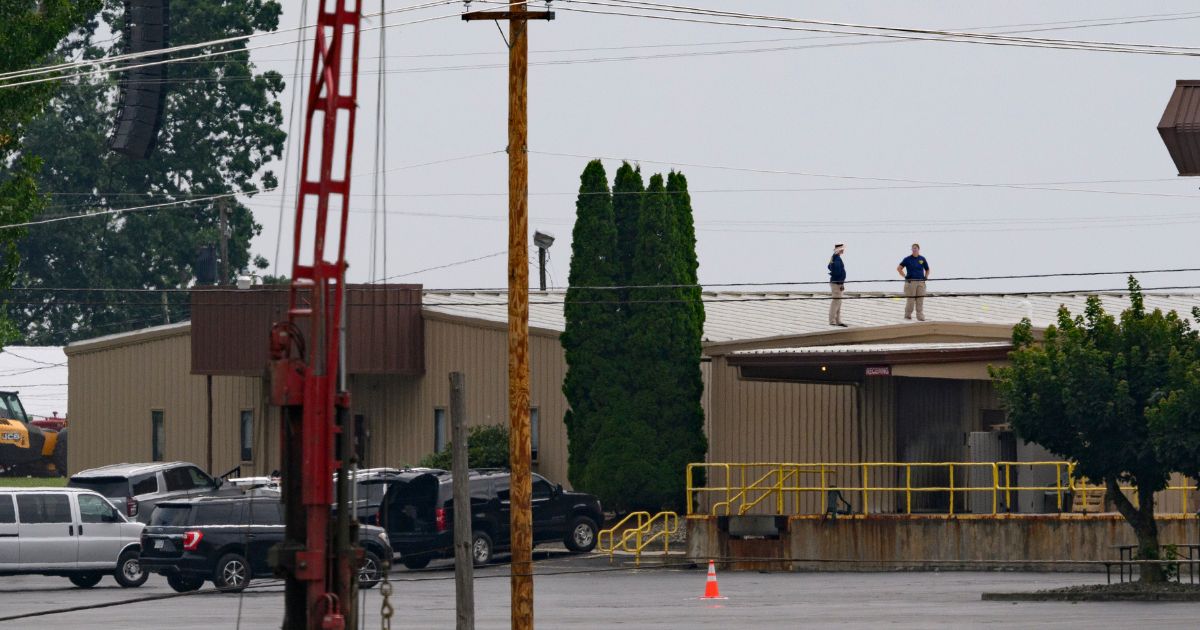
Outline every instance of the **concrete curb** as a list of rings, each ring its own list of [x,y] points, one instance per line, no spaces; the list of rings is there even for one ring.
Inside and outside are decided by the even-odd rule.
[[[1200,592],[1189,593],[1181,592],[1142,593],[1136,592],[1094,592],[1090,593],[1074,592],[1014,592],[1012,593],[982,593],[981,600],[986,601],[1031,602],[1124,602],[1128,601],[1147,602],[1200,602]]]

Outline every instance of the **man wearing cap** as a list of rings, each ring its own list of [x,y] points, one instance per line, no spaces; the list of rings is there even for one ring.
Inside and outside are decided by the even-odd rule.
[[[829,312],[829,325],[847,327],[841,320],[840,314],[846,274],[844,264],[841,257],[845,250],[844,244],[838,243],[834,247],[832,256],[827,266],[830,276],[831,296]]]
[[[921,256],[919,244],[915,243],[911,247],[911,254],[903,259],[897,267],[897,271],[905,281],[904,293],[907,298],[905,308],[905,319],[911,320],[915,306],[916,316],[919,321],[924,321],[923,300],[926,293],[926,281],[930,273],[930,267],[925,257]]]

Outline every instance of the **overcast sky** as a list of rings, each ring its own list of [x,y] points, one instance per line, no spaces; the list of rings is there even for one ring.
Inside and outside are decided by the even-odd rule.
[[[936,277],[1196,267],[1196,223],[1200,221],[1200,181],[1179,177],[1155,129],[1177,78],[1200,78],[1200,58],[885,40],[595,15],[560,10],[555,21],[530,24],[530,225],[559,237],[551,251],[552,284],[566,284],[575,197],[585,158],[541,155],[536,152],[624,158],[640,162],[645,175],[679,167],[689,178],[696,221],[702,283],[824,281],[831,244],[845,241],[850,279],[892,278],[911,241],[919,241]],[[376,126],[379,31],[365,32],[353,173],[374,172],[376,140],[386,141],[388,169],[479,154],[489,155],[387,173],[387,228],[371,271],[372,175],[354,177],[349,257],[351,282],[391,276],[499,252],[506,248],[506,47],[494,25],[450,19],[387,29],[386,136]],[[737,3],[739,11],[892,26],[1015,31],[1049,28],[1017,25],[1189,13],[1166,21],[1029,33],[1041,37],[1200,46],[1200,8],[1190,2],[824,2],[763,0]],[[503,286],[506,258],[496,257],[395,279],[434,288]],[[955,290],[1103,289],[1124,286],[1120,277],[955,283]],[[265,194],[250,202],[263,231],[254,251],[275,260],[280,196]],[[915,184],[711,168],[706,166],[888,179],[985,184],[1038,184],[1037,190],[983,186],[897,187]],[[254,51],[259,66],[292,74],[292,45]],[[1200,285],[1200,273],[1145,275],[1147,287]],[[462,4],[388,16],[390,24],[458,12]],[[300,24],[300,1],[286,1],[281,28]],[[294,207],[287,202],[281,264],[286,267]],[[729,2],[686,0],[691,6],[729,7]],[[286,110],[291,100],[292,80],[281,99]],[[365,0],[368,13],[379,10],[379,0]],[[610,179],[620,162],[605,159]],[[292,32],[252,43],[295,38]],[[416,0],[389,0],[393,10]],[[893,284],[860,288],[900,290]]]

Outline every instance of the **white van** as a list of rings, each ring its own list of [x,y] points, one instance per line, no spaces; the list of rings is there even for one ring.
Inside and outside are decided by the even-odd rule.
[[[126,519],[102,495],[90,490],[71,488],[0,488],[0,575],[35,574],[65,576],[78,587],[89,588],[96,585],[104,575],[111,574],[122,587],[141,586],[148,579],[139,562],[140,538],[144,525]]]

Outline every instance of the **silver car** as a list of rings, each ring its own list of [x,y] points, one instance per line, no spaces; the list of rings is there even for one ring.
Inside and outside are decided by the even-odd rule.
[[[148,579],[139,562],[140,538],[144,524],[129,521],[101,495],[89,490],[66,488],[0,488],[0,574],[35,574],[65,576],[75,585],[85,589],[94,586],[106,575],[112,575],[122,587],[138,587]]]
[[[112,505],[129,517],[148,524],[155,506],[161,501],[195,498],[216,493],[222,484],[190,462],[156,462],[151,463],[122,463],[85,470],[72,475],[68,483],[69,487],[90,489],[106,497]]]

